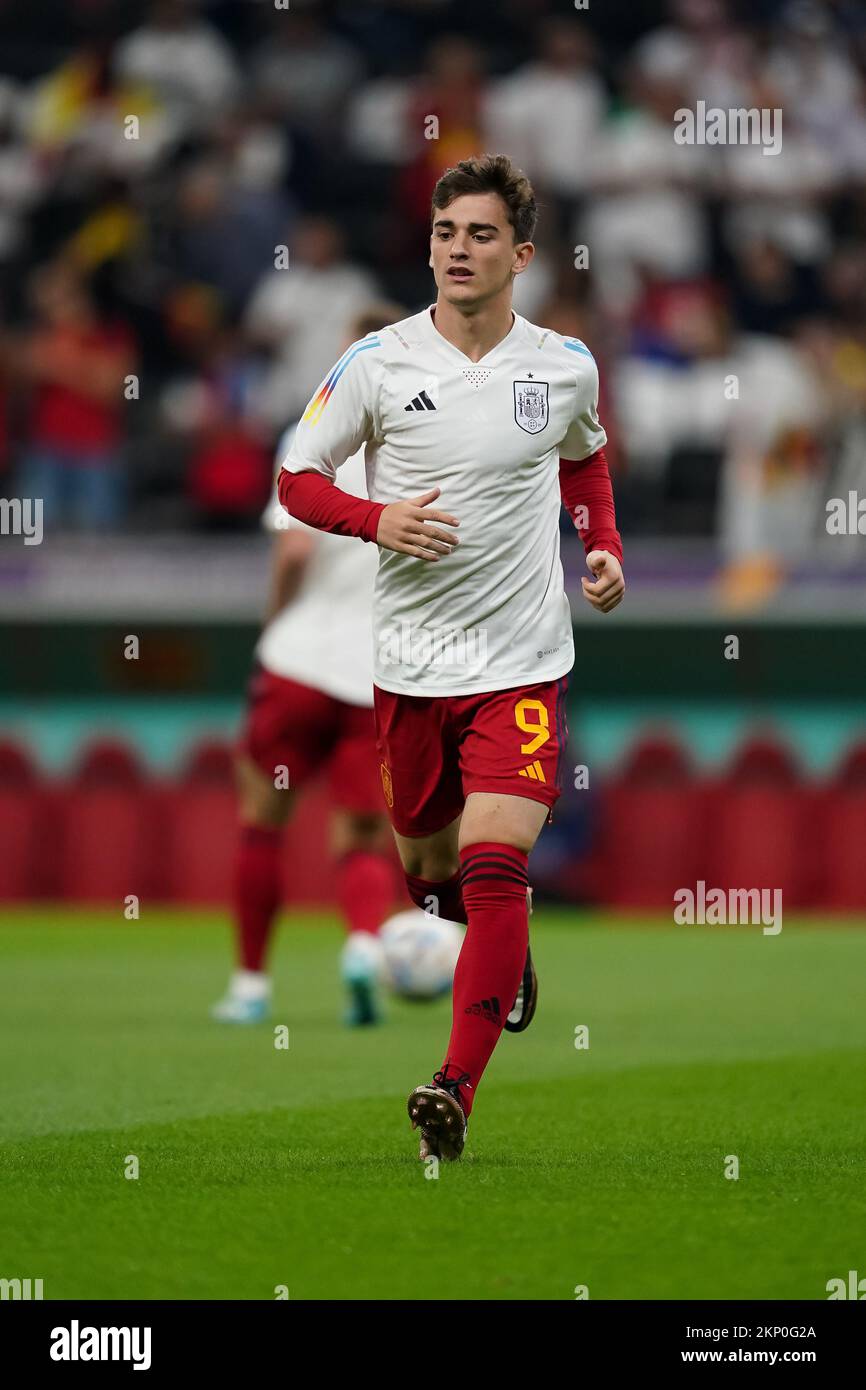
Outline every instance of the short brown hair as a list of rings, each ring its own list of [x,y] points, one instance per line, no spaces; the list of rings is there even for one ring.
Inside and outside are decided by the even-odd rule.
[[[516,244],[531,241],[537,221],[538,211],[533,188],[525,174],[505,154],[486,154],[459,161],[456,165],[446,170],[435,186],[432,197],[431,221],[437,211],[445,208],[460,195],[492,192],[497,194],[505,204]]]

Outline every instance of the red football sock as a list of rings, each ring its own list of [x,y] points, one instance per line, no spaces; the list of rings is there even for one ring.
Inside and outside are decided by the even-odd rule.
[[[435,899],[435,914],[445,920],[466,924],[468,920],[462,894],[460,869],[450,879],[442,881],[428,881],[406,873],[405,877],[409,896],[416,905],[426,911],[434,911],[434,905],[429,900]]]
[[[281,898],[280,864],[282,831],[273,827],[242,826],[240,834],[235,867],[234,894],[234,916],[239,959],[241,968],[252,971],[261,971]]]
[[[338,903],[350,931],[365,931],[375,935],[395,904],[397,881],[393,862],[383,853],[359,848],[345,852],[337,861],[336,883]]]
[[[528,917],[526,891],[528,882],[528,855],[513,846],[492,841],[472,844],[460,851],[462,892],[468,915],[468,927],[456,968],[453,989],[453,1023],[444,1068],[449,1079],[468,1072],[470,1082],[459,1089],[466,1114],[470,1113],[477,1086],[498,1040],[520,985],[528,944]]]

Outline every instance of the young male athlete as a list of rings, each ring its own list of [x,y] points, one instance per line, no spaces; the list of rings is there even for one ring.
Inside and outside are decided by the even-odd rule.
[[[380,953],[370,942],[396,901],[397,885],[387,843],[390,831],[383,806],[374,728],[371,611],[377,556],[369,549],[316,531],[288,517],[275,497],[262,521],[274,535],[271,588],[266,625],[257,646],[244,731],[236,759],[241,824],[237,851],[233,908],[238,962],[225,996],[212,1008],[212,1016],[223,1023],[256,1023],[269,1015],[271,988],[266,956],[282,896],[280,865],[284,828],[294,808],[296,793],[317,771],[327,769],[332,800],[331,837],[336,895],[349,932],[341,958],[342,976],[349,995],[346,1021],[351,1025],[375,1023],[380,1015],[375,989]],[[350,340],[402,317],[399,305],[372,306],[352,321]],[[358,497],[366,496],[365,461],[362,450],[347,460],[341,476],[346,488]],[[294,425],[285,434],[277,457],[282,461],[294,433]]]
[[[512,311],[512,281],[532,260],[536,205],[530,181],[502,154],[463,160],[443,175],[432,194],[431,262],[438,293],[434,306],[354,343],[333,368],[304,413],[278,482],[281,502],[310,525],[379,544],[379,564],[374,593],[374,705],[383,787],[410,894],[420,906],[434,899],[441,916],[468,924],[453,985],[453,1025],[442,1068],[409,1095],[409,1116],[421,1132],[420,1158],[460,1156],[475,1092],[512,1004],[517,1028],[532,1016],[536,986],[528,950],[527,858],[559,795],[567,738],[565,698],[574,655],[571,618],[559,554],[559,508],[564,500],[584,543],[593,580],[582,580],[587,602],[605,613],[623,598],[622,554],[597,408],[598,375],[585,344],[534,325]],[[348,497],[335,484],[338,469],[363,443],[366,447],[368,501]]]

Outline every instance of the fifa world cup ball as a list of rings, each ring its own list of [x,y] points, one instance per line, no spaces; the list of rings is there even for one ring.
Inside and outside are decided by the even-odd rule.
[[[393,915],[381,927],[379,935],[383,948],[385,981],[394,993],[407,999],[428,1000],[443,995],[451,989],[454,971],[464,935],[462,927],[416,908]]]

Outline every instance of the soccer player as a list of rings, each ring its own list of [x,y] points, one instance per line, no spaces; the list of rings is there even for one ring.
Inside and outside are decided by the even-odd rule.
[[[586,345],[530,323],[512,310],[512,282],[531,262],[537,209],[530,181],[502,154],[465,159],[443,174],[432,193],[431,265],[437,289],[436,304],[350,346],[314,395],[302,418],[278,482],[282,504],[313,526],[379,544],[379,564],[374,593],[374,708],[383,788],[410,895],[420,906],[434,900],[442,917],[468,923],[453,985],[453,1024],[442,1067],[407,1101],[412,1124],[421,1130],[420,1157],[459,1158],[476,1090],[509,1013],[517,1030],[532,1018],[537,987],[528,948],[528,856],[560,793],[567,744],[566,689],[574,658],[572,624],[559,553],[559,506],[563,500],[582,538],[592,579],[582,579],[584,597],[598,612],[611,612],[623,596],[622,554],[597,408],[598,374]],[[336,487],[337,469],[365,444],[369,500],[359,501]]]
[[[212,1016],[222,1022],[251,1023],[268,1017],[272,987],[265,960],[281,898],[280,860],[284,827],[294,807],[296,791],[317,771],[326,767],[334,806],[331,824],[331,848],[335,858],[337,899],[349,930],[342,956],[342,975],[349,993],[348,1024],[369,1024],[379,1019],[375,985],[381,953],[372,939],[395,902],[397,883],[387,848],[390,831],[382,800],[372,709],[371,602],[377,562],[376,551],[314,530],[288,517],[275,496],[262,521],[274,534],[271,587],[266,625],[257,646],[245,726],[236,762],[241,824],[235,873],[234,922],[239,961],[225,997],[212,1008]],[[373,306],[352,322],[351,339],[380,328],[406,311],[397,305]],[[358,499],[367,495],[363,451],[346,461],[340,478]],[[295,432],[292,426],[283,437],[277,456],[281,461]]]

